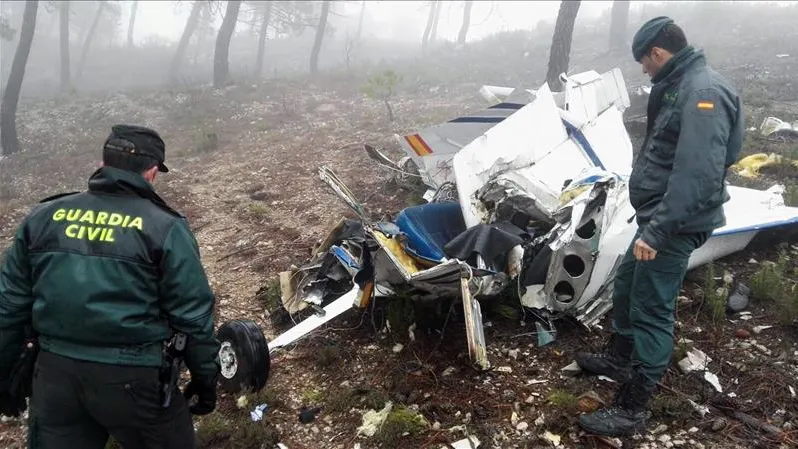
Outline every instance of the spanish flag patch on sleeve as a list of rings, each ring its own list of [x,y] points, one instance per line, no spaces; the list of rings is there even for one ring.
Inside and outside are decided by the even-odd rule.
[[[697,102],[697,107],[699,110],[708,111],[714,110],[714,103],[711,101],[705,100],[701,100]]]

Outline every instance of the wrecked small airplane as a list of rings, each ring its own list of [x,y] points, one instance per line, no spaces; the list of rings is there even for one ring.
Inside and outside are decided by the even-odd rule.
[[[280,274],[283,308],[291,315],[309,308],[314,313],[268,343],[271,352],[291,344],[349,309],[366,307],[373,297],[390,297],[399,294],[417,301],[435,301],[445,297],[462,299],[470,361],[477,369],[490,369],[479,303],[514,289],[521,304],[552,327],[555,320],[568,315],[590,329],[611,309],[612,277],[637,228],[626,187],[633,160],[632,145],[623,120],[624,110],[630,106],[630,97],[619,68],[602,74],[592,71],[561,77],[565,89],[552,93],[547,84],[536,90],[484,86],[479,92],[493,104],[482,111],[395,138],[408,156],[396,163],[366,144],[369,156],[398,175],[400,181],[418,177],[429,189],[424,196],[428,203],[403,209],[393,222],[371,221],[360,203],[328,167],[320,167],[319,176],[359,217],[341,220],[317,248],[310,262]],[[743,249],[763,229],[798,224],[798,208],[785,206],[779,185],[766,191],[728,186],[731,199],[724,206],[727,224],[714,232],[709,241],[691,256],[690,269]],[[648,93],[639,88],[635,96]],[[538,332],[547,332],[539,322]]]

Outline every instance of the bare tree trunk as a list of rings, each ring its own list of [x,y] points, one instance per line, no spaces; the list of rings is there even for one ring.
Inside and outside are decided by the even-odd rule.
[[[467,0],[464,7],[464,11],[462,24],[458,35],[458,39],[457,43],[461,45],[465,44],[466,38],[467,33],[470,25],[470,20],[471,12],[473,5],[473,1]]]
[[[349,71],[351,67],[352,57],[352,53],[354,49],[355,42],[351,39],[348,30],[347,32],[345,42],[345,64],[347,72]]]
[[[310,71],[312,75],[318,73],[318,60],[324,36],[329,10],[330,4],[329,0],[325,0],[322,5],[321,15],[319,20],[319,24],[316,31],[316,34],[311,56],[310,65]]]
[[[559,74],[567,72],[569,64],[571,46],[574,26],[581,1],[563,0],[560,5],[554,32],[551,49],[546,80],[549,86],[552,91],[558,91],[562,88],[562,84],[559,78]]]
[[[387,110],[389,121],[393,122],[395,119],[394,111],[387,98],[386,97],[383,101]]]
[[[210,8],[201,8],[201,13],[199,17],[196,31],[197,35],[197,39],[192,63],[195,67],[197,65],[199,56],[201,51],[205,47],[206,37],[208,37],[208,29],[202,25],[208,22],[213,18],[210,17],[211,13]]]
[[[257,78],[261,76],[264,59],[265,45],[267,30],[270,20],[272,8],[272,2],[268,0],[265,4],[265,9],[263,13],[263,19],[259,39],[259,43],[256,63],[255,74]]]
[[[14,57],[9,77],[0,107],[0,142],[3,153],[7,155],[17,153],[19,149],[19,142],[16,130],[16,113],[27,62],[34,35],[38,5],[38,0],[28,0],[25,4],[19,42]]]
[[[365,12],[366,6],[366,1],[364,0],[361,3],[361,9],[358,26],[356,37],[355,41],[360,41],[362,35],[362,31]]]
[[[426,26],[422,39],[422,51],[425,52],[429,43],[432,27],[433,21],[435,17],[437,2],[430,2],[430,9],[427,21]]]
[[[131,11],[131,16],[129,22],[127,33],[127,46],[132,48],[133,44],[133,34],[138,3],[138,1],[134,0]]]
[[[437,26],[439,21],[441,8],[442,8],[442,1],[436,0],[435,5],[435,12],[431,32],[429,39],[429,44],[434,43],[437,36]]]
[[[99,5],[93,21],[84,42],[81,54],[76,71],[76,79],[80,78],[86,58],[100,19],[105,8],[106,2],[102,0]]]
[[[47,34],[44,35],[47,37],[54,37],[52,36],[58,37],[59,30],[58,32],[55,25],[57,20],[59,20],[59,14],[54,14],[50,14],[50,20],[45,29]],[[57,6],[57,2],[53,2],[53,6]],[[39,35],[41,37],[41,31]],[[45,8],[47,9],[49,13],[49,9]]]
[[[191,11],[174,56],[170,65],[169,78],[171,82],[175,82],[179,73],[179,69],[183,59],[190,40],[198,25],[204,2],[203,0],[195,0]]]
[[[217,35],[214,56],[214,75],[213,84],[215,88],[220,88],[226,85],[229,80],[229,49],[230,43],[236,24],[241,4],[241,0],[229,0],[224,18]]]
[[[630,7],[630,0],[614,0],[611,12],[610,37],[610,41],[609,46],[611,51],[618,51],[624,49],[627,43],[627,33],[628,19]]]
[[[69,38],[69,16],[70,12],[69,1],[62,1],[60,5],[60,54],[61,58],[60,77],[60,87],[62,93],[69,91],[71,82],[70,78],[71,74]]]

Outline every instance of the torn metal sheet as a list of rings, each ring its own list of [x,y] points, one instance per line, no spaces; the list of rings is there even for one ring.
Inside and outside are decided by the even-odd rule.
[[[354,195],[338,177],[332,170],[325,166],[319,167],[319,173],[320,179],[330,186],[339,198],[340,198],[356,213],[361,220],[368,221],[362,205],[357,200]]]
[[[322,304],[324,299],[335,293],[341,294],[350,287],[346,286],[361,268],[363,230],[362,225],[351,220],[341,220],[329,234],[314,252],[314,257],[307,263],[299,267],[294,267],[279,274],[282,305],[289,314],[294,314],[303,310],[310,306],[318,313],[323,313]]]
[[[400,147],[416,164],[424,182],[434,190],[446,183],[455,182],[452,159],[459,151],[493,127],[535,100],[546,87],[536,90],[485,85],[480,90],[480,94],[492,105],[481,111],[452,119],[445,123],[428,127],[411,134],[394,136]],[[621,72],[617,68],[601,74],[591,71],[565,77],[565,88],[563,92],[549,92],[550,96],[562,113],[571,117],[572,121],[582,123],[596,114],[611,109],[622,110],[630,105],[630,101]]]
[[[781,119],[774,117],[766,117],[760,127],[762,135],[772,138],[776,138],[786,140],[798,140],[798,121],[791,123],[783,121]]]
[[[693,349],[687,353],[685,358],[682,359],[677,363],[682,372],[686,374],[692,371],[703,371],[707,369],[709,363],[711,363],[712,359],[699,349]]]
[[[553,95],[544,87],[536,92],[536,99],[474,140],[455,156],[453,162],[461,206],[467,226],[488,222],[497,216],[495,209],[497,188],[489,189],[494,185],[501,186],[501,180],[514,176],[514,186],[535,186],[527,195],[545,207],[538,207],[539,217],[553,216],[557,221],[550,233],[549,246],[553,251],[543,288],[538,284],[521,285],[520,297],[525,305],[542,305],[549,311],[573,315],[585,325],[593,325],[611,309],[612,278],[637,229],[634,211],[629,202],[626,182],[631,171],[632,149],[619,108],[608,108],[579,127],[574,116],[559,109]],[[707,244],[693,253],[689,263],[692,268],[743,249],[761,229],[798,223],[798,208],[784,207],[776,191],[765,192],[729,186],[730,201],[723,206],[728,225],[715,231]],[[594,183],[591,193],[600,193],[598,208],[586,210],[588,197],[584,190],[574,190],[574,195],[566,197],[562,186],[580,176],[580,172],[595,174],[586,184]],[[539,198],[553,198],[559,196],[573,204],[553,210]],[[589,238],[580,238],[575,229],[592,230]],[[523,193],[515,191],[512,197],[523,198]]]
[[[372,295],[392,297],[395,291],[414,301],[438,301],[443,297],[463,300],[469,353],[473,365],[483,369],[490,366],[479,303],[516,288],[522,304],[547,322],[568,314],[589,328],[596,325],[612,307],[613,277],[637,230],[635,212],[629,202],[628,181],[633,159],[632,144],[623,122],[623,113],[635,99],[649,93],[644,89],[630,97],[619,70],[615,69],[600,75],[593,71],[566,77],[563,92],[551,92],[546,84],[535,90],[483,87],[482,94],[494,104],[482,111],[397,138],[422,180],[430,189],[426,211],[435,219],[425,223],[419,210],[416,219],[406,220],[408,210],[402,211],[395,223],[370,221],[363,206],[330,168],[320,167],[319,176],[359,216],[360,233],[331,232],[306,265],[291,270],[281,278],[284,297],[312,307],[318,312],[269,344],[278,347],[291,343],[352,307],[366,307]],[[688,264],[690,269],[743,249],[760,230],[798,224],[798,208],[785,206],[779,186],[764,191],[728,186],[730,200],[723,205],[727,224],[714,232],[706,244],[693,253]],[[510,223],[524,234],[523,244],[512,243],[486,262],[480,253],[466,261],[446,256],[445,245],[472,229]],[[368,154],[382,166],[405,172],[402,163],[394,163],[373,148],[366,147]],[[331,286],[356,285],[349,293],[331,291]],[[551,336],[537,328],[544,344]],[[456,216],[458,225],[442,224]],[[303,282],[292,280],[299,273]]]
[[[522,215],[529,220],[537,220],[552,223],[554,212],[559,205],[558,197],[549,189],[534,182],[526,182],[526,179],[508,174],[509,176],[501,175],[482,186],[475,194],[476,201],[474,205],[483,221],[487,222],[504,221],[512,221],[515,216]]]
[[[566,78],[565,89],[566,104],[564,109],[584,123],[588,121],[614,106],[613,110],[622,113],[624,109],[630,106],[630,99],[620,69],[616,68],[601,75],[593,70],[576,74]]]
[[[360,291],[359,287],[354,288],[325,307],[323,316],[315,315],[309,317],[276,338],[269,342],[269,350],[272,351],[295,342],[326,323],[347,311],[352,309],[354,303],[359,299]]]
[[[463,308],[466,325],[466,332],[470,359],[475,362],[478,368],[482,370],[486,370],[490,368],[490,364],[488,360],[480,304],[471,294],[468,281],[468,277],[462,276],[460,282]]]
[[[504,102],[513,103],[516,102],[512,100],[514,96],[519,96],[522,91],[526,99],[528,99],[521,104],[526,104],[534,99],[535,91],[530,89],[516,89],[508,87],[495,86],[491,85],[484,85],[479,90],[480,95],[489,103],[493,106]]]

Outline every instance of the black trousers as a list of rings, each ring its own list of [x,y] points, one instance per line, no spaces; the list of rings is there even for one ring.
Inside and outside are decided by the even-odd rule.
[[[193,423],[186,401],[177,390],[168,410],[160,406],[160,382],[157,368],[116,366],[81,361],[41,351],[35,367],[30,403],[28,443],[29,449],[104,449],[111,434],[125,449],[192,449],[196,447]]]

